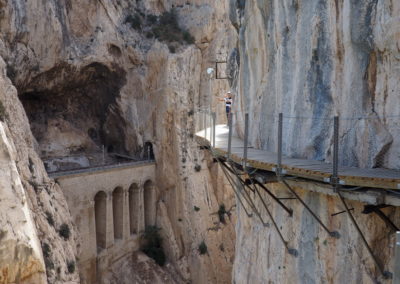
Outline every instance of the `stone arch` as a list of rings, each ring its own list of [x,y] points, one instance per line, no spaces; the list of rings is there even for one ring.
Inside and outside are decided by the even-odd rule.
[[[123,219],[124,197],[124,193],[122,187],[116,187],[113,192],[112,194],[113,214],[114,239],[122,239],[123,235]]]
[[[138,184],[134,182],[129,188],[128,194],[129,198],[129,216],[130,234],[134,234],[138,233],[139,220],[140,216],[140,190]]]
[[[107,195],[104,191],[100,191],[95,195],[94,200],[95,206],[95,218],[96,238],[96,242],[97,250],[99,251],[106,248],[106,240],[107,212]]]
[[[144,187],[144,211],[145,227],[155,225],[156,201],[156,194],[154,185],[152,181],[151,180],[147,180],[144,184],[143,189]]]

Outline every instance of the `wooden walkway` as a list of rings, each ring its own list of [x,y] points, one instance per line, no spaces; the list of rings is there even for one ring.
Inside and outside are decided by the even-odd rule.
[[[400,189],[400,170],[380,169],[381,168],[368,169],[364,169],[352,167],[339,167],[339,178],[345,185],[359,187],[367,187],[389,189]],[[294,176],[317,181],[326,182],[326,179],[330,177],[332,173],[332,164],[313,160],[289,158],[282,157],[282,168],[286,171],[286,175]],[[254,168],[268,171],[272,171],[276,168],[277,158],[277,153],[256,149],[249,147],[247,165]],[[228,127],[224,125],[217,125],[215,139],[215,153],[220,156],[226,156],[228,152]],[[236,163],[242,164],[243,160],[243,140],[237,137],[232,137],[231,158]],[[198,140],[200,144],[206,145],[210,146],[210,128],[207,132],[208,141],[205,137],[205,130],[201,131],[196,134]]]

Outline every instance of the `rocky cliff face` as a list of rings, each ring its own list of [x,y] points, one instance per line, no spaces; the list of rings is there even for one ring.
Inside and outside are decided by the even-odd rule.
[[[275,151],[277,143],[277,117],[279,112],[284,112],[283,146],[285,155],[310,159],[330,161],[332,153],[333,115],[340,115],[340,165],[399,168],[399,109],[399,88],[398,84],[400,60],[399,3],[395,1],[299,1],[249,1],[231,0],[230,18],[238,33],[238,47],[232,51],[229,59],[231,83],[240,95],[235,100],[237,115],[236,127],[239,134],[243,133],[243,119],[245,111],[250,114],[250,137],[252,146]],[[293,181],[299,193],[330,228],[340,231],[341,239],[337,240],[327,237],[315,221],[297,201],[286,201],[294,211],[294,219],[286,218],[284,211],[269,202],[280,228],[291,245],[300,251],[297,259],[284,252],[284,247],[273,228],[266,229],[254,218],[248,219],[242,210],[238,216],[236,252],[233,278],[236,283],[339,283],[346,282],[376,283],[383,280],[346,215],[329,216],[344,209],[339,199],[303,190],[312,190],[312,183],[300,185]],[[387,268],[391,268],[393,236],[383,222],[373,216],[360,214],[363,210],[361,202],[349,201],[360,226],[378,257]],[[278,197],[286,197],[287,193],[279,184],[272,185]],[[385,212],[398,224],[398,209]]]
[[[271,227],[266,228],[254,217],[250,219],[240,210],[236,227],[237,237],[233,281],[237,283],[383,283],[391,283],[391,279],[385,279],[377,268],[350,219],[346,213],[331,215],[345,210],[338,197],[333,194],[330,188],[326,189],[324,194],[317,190],[318,186],[309,182],[305,183],[292,181],[291,184],[300,196],[321,219],[330,230],[339,232],[341,238],[337,239],[329,236],[302,205],[296,200],[284,200],[285,204],[293,209],[293,217],[289,217],[282,209],[265,194],[263,196],[290,248],[294,248],[299,252],[297,257],[288,254],[283,244],[269,220]],[[365,236],[378,260],[387,271],[393,272],[394,262],[394,255],[395,233],[375,214],[361,214],[368,199],[364,194],[363,198],[347,196],[347,205],[352,209],[358,224]],[[398,207],[382,209],[384,213],[397,225],[400,221]],[[290,193],[282,186],[278,184],[269,186],[278,197],[291,197]],[[260,200],[261,199],[253,197],[263,217],[268,218]]]
[[[79,281],[75,258],[79,252],[79,237],[74,230],[64,197],[58,185],[48,179],[41,159],[61,158],[76,155],[96,157],[104,148],[106,152],[133,155],[141,155],[144,142],[152,142],[157,161],[159,176],[157,181],[158,195],[157,223],[162,229],[168,261],[174,265],[183,281],[206,282],[230,282],[234,241],[233,220],[226,219],[226,224],[221,223],[216,213],[222,203],[228,209],[233,206],[232,196],[228,193],[217,169],[193,141],[193,114],[196,108],[203,106],[211,88],[216,93],[228,87],[227,82],[215,81],[212,85],[204,70],[229,51],[234,34],[226,14],[228,3],[204,0],[192,1],[93,1],[78,3],[67,1],[0,1],[0,54],[5,63],[2,70],[2,103],[5,107],[2,125],[4,152],[4,183],[1,188],[7,198],[1,201],[5,231],[2,235],[0,265],[5,278],[0,281],[5,283],[17,281],[32,283]],[[110,267],[110,278],[117,282],[121,267],[132,267],[128,262]],[[203,240],[209,249],[205,255],[199,255],[198,246]],[[168,27],[173,29],[180,29],[178,37],[171,42]],[[175,8],[177,22],[162,15]],[[68,226],[70,234],[67,239],[60,231],[61,225]],[[10,255],[15,263],[10,264]]]
[[[286,155],[322,160],[331,160],[333,127],[332,119],[334,115],[340,115],[340,156],[341,164],[363,167],[380,167],[399,168],[399,120],[398,99],[399,87],[397,83],[399,76],[399,3],[391,0],[381,1],[279,1],[246,1],[232,0],[230,14],[232,22],[238,29],[239,37],[240,63],[239,78],[236,83],[238,91],[241,95],[236,102],[239,117],[243,117],[242,112],[250,112],[251,137],[253,145],[267,149],[276,149],[276,117],[279,112],[284,112],[284,151]]]

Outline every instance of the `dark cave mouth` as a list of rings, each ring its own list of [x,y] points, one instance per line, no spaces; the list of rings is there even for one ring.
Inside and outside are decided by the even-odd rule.
[[[109,131],[114,125],[125,124],[119,114],[117,102],[121,88],[126,84],[126,72],[115,65],[111,68],[103,64],[95,62],[78,69],[66,64],[61,64],[37,76],[24,86],[18,87],[20,99],[23,105],[29,120],[32,132],[38,144],[38,151],[49,171],[63,170],[78,167],[88,167],[99,164],[110,163],[111,156],[107,152],[127,153],[124,146],[125,136],[124,131]]]

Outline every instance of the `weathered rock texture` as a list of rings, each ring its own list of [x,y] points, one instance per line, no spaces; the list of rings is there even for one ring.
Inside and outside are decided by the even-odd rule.
[[[37,283],[44,282],[46,265],[48,283],[77,281],[78,266],[74,272],[68,272],[68,263],[75,262],[76,250],[75,233],[65,200],[59,188],[48,179],[38,155],[42,158],[101,152],[103,144],[106,151],[139,156],[146,141],[152,142],[156,157],[158,177],[156,183],[159,190],[157,223],[162,229],[168,259],[186,282],[230,282],[234,239],[233,225],[228,219],[226,225],[219,222],[216,212],[223,202],[228,210],[233,204],[232,196],[226,191],[215,164],[207,164],[211,157],[205,158],[193,140],[193,113],[197,107],[204,106],[209,96],[209,79],[204,72],[207,67],[213,67],[218,54],[223,59],[232,45],[227,33],[233,35],[227,14],[228,2],[204,0],[188,1],[91,1],[87,2],[55,1],[13,1],[1,0],[0,5],[0,54],[7,66],[7,74],[16,90],[3,73],[4,89],[2,100],[10,117],[3,126],[10,129],[4,144],[15,145],[16,157],[4,157],[4,163],[11,165],[16,162],[22,186],[15,186],[20,192],[9,197],[19,199],[18,216],[26,218],[29,230],[21,225],[21,231],[7,232],[8,239],[33,249],[15,259],[22,271],[9,273],[8,283],[32,275]],[[179,24],[194,36],[196,44],[177,44],[174,50],[145,33],[148,15],[159,15],[175,6]],[[67,242],[56,232],[63,222],[71,229],[71,236]],[[210,88],[217,94],[228,87],[226,81],[215,81]],[[51,251],[48,261],[43,261],[39,243],[50,245]],[[10,174],[3,190],[12,192],[11,184],[18,183],[18,176],[12,179]],[[197,247],[204,240],[208,247],[208,253],[200,256]],[[141,18],[141,25],[134,25],[128,16]],[[5,255],[9,255],[9,248],[3,240],[0,245],[6,249]],[[54,220],[54,228],[47,222],[49,213]],[[30,196],[27,205],[21,204],[24,195]],[[18,222],[11,216],[6,216],[4,222]],[[8,261],[2,261],[0,268],[6,267]],[[26,110],[26,117],[16,93]],[[115,272],[120,271],[121,265],[116,265]],[[194,170],[198,163],[202,171]],[[29,266],[32,271],[24,267],[30,263],[36,263]],[[48,254],[47,246],[42,253]]]
[[[340,115],[340,164],[353,166],[400,168],[399,88],[400,66],[399,1],[354,1],[350,0],[328,1],[285,1],[249,1],[231,0],[230,17],[239,34],[238,47],[231,52],[229,73],[232,85],[240,96],[236,97],[234,109],[238,112],[236,127],[240,135],[243,131],[243,112],[250,112],[250,139],[253,146],[275,151],[277,144],[277,116],[280,111],[284,114],[283,146],[285,155],[310,159],[330,161],[332,153],[333,115]],[[263,228],[256,218],[248,219],[241,210],[238,216],[236,249],[233,282],[240,283],[374,283],[383,281],[355,229],[345,213],[332,218],[331,213],[345,210],[338,199],[327,195],[309,192],[313,184],[309,183],[296,190],[331,229],[340,231],[340,240],[330,239],[298,201],[285,201],[294,209],[294,217],[289,219],[275,203],[270,204],[279,226],[292,247],[298,249],[299,255],[296,259],[287,254],[274,228]],[[361,202],[349,201],[358,222],[373,250],[389,271],[392,266],[394,240],[389,228],[375,216],[360,214],[363,208]],[[386,213],[398,225],[399,219],[398,209],[387,209]],[[276,184],[272,186],[278,196],[286,197],[288,192]]]
[[[231,0],[230,17],[234,25],[238,27],[240,61],[239,78],[234,84],[241,95],[236,101],[236,108],[240,111],[239,118],[243,116],[242,112],[249,111],[251,123],[250,135],[253,145],[272,150],[276,148],[276,118],[279,111],[284,113],[284,151],[286,155],[322,160],[331,160],[333,127],[333,115],[340,115],[340,164],[363,167],[379,167],[400,168],[399,149],[400,134],[399,129],[400,115],[398,107],[399,101],[399,87],[398,83],[400,61],[399,2],[391,0],[345,1],[247,1]]]
[[[29,124],[23,108],[17,96],[17,91],[5,74],[5,64],[1,59],[0,74],[0,84],[1,88],[0,97],[2,109],[1,136],[1,191],[0,209],[1,214],[0,267],[1,272],[0,283],[46,283],[46,269],[47,271],[47,279],[53,283],[69,281],[77,283],[79,279],[77,273],[76,260],[77,248],[75,240],[77,236],[69,218],[69,211],[60,187],[48,178],[41,161],[34,149],[34,140],[29,128]],[[68,228],[69,234],[63,237],[59,234],[61,226]],[[74,267],[74,271],[68,271],[68,264]]]
[[[308,182],[300,184],[291,182],[300,196],[331,230],[340,232],[340,239],[330,237],[303,206],[296,200],[283,201],[294,210],[293,217],[289,217],[275,202],[271,201],[267,203],[284,237],[288,241],[289,247],[297,249],[298,253],[297,258],[289,255],[273,227],[266,228],[254,217],[250,219],[240,210],[237,223],[237,238],[233,281],[239,283],[391,283],[391,280],[384,279],[374,263],[355,228],[346,213],[333,216],[331,214],[345,210],[338,197],[314,192],[313,187],[319,187]],[[385,269],[392,272],[394,255],[395,233],[375,214],[361,214],[364,208],[361,202],[347,199],[348,208],[354,208],[353,214],[377,258],[384,265]],[[394,223],[399,224],[400,220],[399,209],[391,207],[382,210]],[[270,186],[275,194],[280,197],[292,196],[283,186],[278,184]],[[255,198],[257,207],[261,209],[261,214],[267,218],[267,213],[263,210],[260,198]],[[268,200],[269,196],[263,193],[263,198]]]

